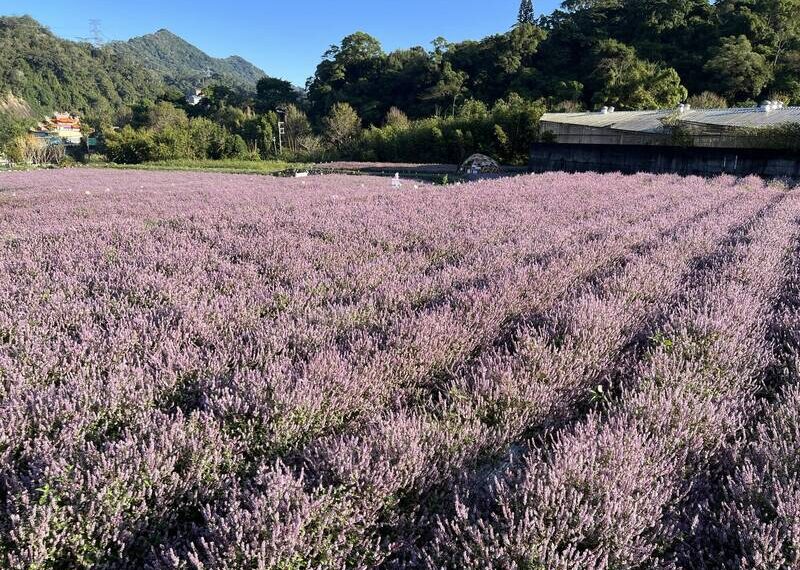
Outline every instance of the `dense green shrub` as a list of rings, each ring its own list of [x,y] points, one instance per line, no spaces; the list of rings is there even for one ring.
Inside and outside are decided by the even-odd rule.
[[[455,118],[429,118],[411,122],[406,125],[388,124],[383,127],[372,127],[363,133],[358,151],[346,158],[383,161],[459,163],[471,154],[478,152],[489,155],[506,164],[524,164],[527,160],[531,144],[537,139],[538,122],[544,111],[544,105],[540,102],[527,101],[514,93],[505,99],[499,100],[490,111],[478,102],[467,102]]]
[[[18,162],[22,160],[20,151],[19,138],[23,136],[30,125],[30,121],[17,118],[8,113],[0,112],[0,155],[3,155],[13,162]]]
[[[105,132],[106,155],[113,162],[123,164],[137,164],[145,162],[191,159],[201,160],[206,159],[245,159],[253,157],[253,153],[248,149],[248,145],[242,137],[207,119],[199,118],[190,120],[184,124],[174,124],[158,129],[150,127],[135,129],[130,126],[126,126],[119,130],[109,130]]]

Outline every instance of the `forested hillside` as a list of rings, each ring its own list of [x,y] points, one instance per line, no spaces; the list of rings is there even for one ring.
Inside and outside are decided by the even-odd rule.
[[[168,85],[187,90],[214,82],[247,89],[253,91],[258,80],[266,76],[263,71],[237,55],[223,59],[212,57],[168,30],[162,29],[155,33],[131,39],[125,42],[113,42],[106,47],[115,53],[131,57],[159,75]]]
[[[490,106],[514,93],[528,100],[544,99],[550,109],[574,110],[614,104],[618,109],[669,107],[693,95],[699,104],[745,104],[769,97],[800,105],[800,0],[586,0],[565,0],[554,13],[534,19],[531,9],[520,10],[519,21],[505,33],[455,44],[438,37],[429,48],[418,46],[386,53],[378,40],[362,32],[353,33],[327,51],[307,85],[307,110],[313,124],[319,126],[336,102],[350,103],[365,124],[382,124],[393,106],[413,119],[457,113],[470,99]],[[98,48],[57,38],[31,18],[0,18],[0,88],[25,99],[35,108],[61,107],[75,111],[106,112],[157,94],[166,85],[183,89],[220,83],[252,93],[265,73],[240,57],[213,58],[167,30]]]
[[[63,110],[108,120],[120,114],[124,109],[147,99],[157,99],[167,87],[177,87],[184,90],[211,84],[223,84],[255,93],[256,82],[265,76],[264,72],[238,56],[216,60],[167,30],[125,42],[117,42],[101,47],[59,38],[31,17],[18,17],[0,17],[0,101],[8,100],[8,94],[25,101],[34,115]]]
[[[9,92],[25,101],[36,115],[57,110],[66,110],[92,116],[111,115],[123,107],[145,98],[153,97],[164,90],[160,79],[151,72],[127,57],[89,44],[72,42],[57,37],[30,17],[0,17],[0,94],[5,98]]]
[[[566,0],[556,12],[535,20],[529,11],[520,10],[520,21],[509,32],[474,41],[451,43],[439,37],[429,49],[418,47],[385,53],[377,39],[363,33],[352,34],[326,52],[308,86],[312,118],[323,117],[336,102],[349,102],[368,122],[379,122],[394,105],[414,119],[438,113],[452,113],[464,101],[473,98],[489,105],[513,91],[529,99],[545,98],[551,109],[580,109],[614,104],[619,110],[672,106],[689,96],[711,91],[733,106],[772,96],[800,105],[800,0],[723,0],[713,3],[706,0]],[[720,103],[719,97],[704,98],[697,101]]]

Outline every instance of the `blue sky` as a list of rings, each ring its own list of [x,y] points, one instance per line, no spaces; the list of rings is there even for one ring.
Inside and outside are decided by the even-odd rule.
[[[429,47],[432,40],[441,35],[451,41],[474,39],[507,30],[515,21],[520,0],[296,0],[291,2],[268,0],[103,0],[0,0],[0,15],[29,14],[50,28],[57,35],[71,39],[90,36],[89,19],[100,19],[104,36],[110,40],[125,39],[167,28],[215,57],[239,55],[260,66],[267,74],[287,79],[300,86],[312,74],[324,51],[347,34],[360,30],[376,36],[387,50],[418,45]],[[552,11],[559,3],[554,0],[535,2],[537,14]]]

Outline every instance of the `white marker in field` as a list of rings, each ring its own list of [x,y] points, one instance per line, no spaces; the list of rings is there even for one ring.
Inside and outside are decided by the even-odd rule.
[[[400,180],[400,176],[397,172],[392,180],[392,187],[395,188],[401,188],[402,184]]]

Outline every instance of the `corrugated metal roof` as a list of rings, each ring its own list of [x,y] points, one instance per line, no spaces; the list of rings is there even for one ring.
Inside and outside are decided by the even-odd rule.
[[[597,112],[569,113],[545,113],[541,120],[545,122],[571,124],[593,127],[642,132],[663,132],[662,119],[674,115],[684,122],[701,125],[711,125],[735,128],[740,127],[763,127],[795,122],[800,123],[800,107],[787,107],[767,112],[759,108],[703,109],[693,110],[679,114],[677,110],[629,111],[619,111],[605,114]]]
[[[685,112],[680,115],[680,121],[698,124],[706,124],[731,127],[758,127],[771,126],[795,122],[800,122],[800,107],[788,107],[781,109],[776,109],[768,112],[757,108],[742,108],[695,110]]]
[[[674,111],[654,110],[652,111],[620,111],[604,114],[597,112],[565,113],[545,113],[540,121],[546,122],[570,124],[592,127],[642,132],[663,132],[662,119],[669,116]]]

